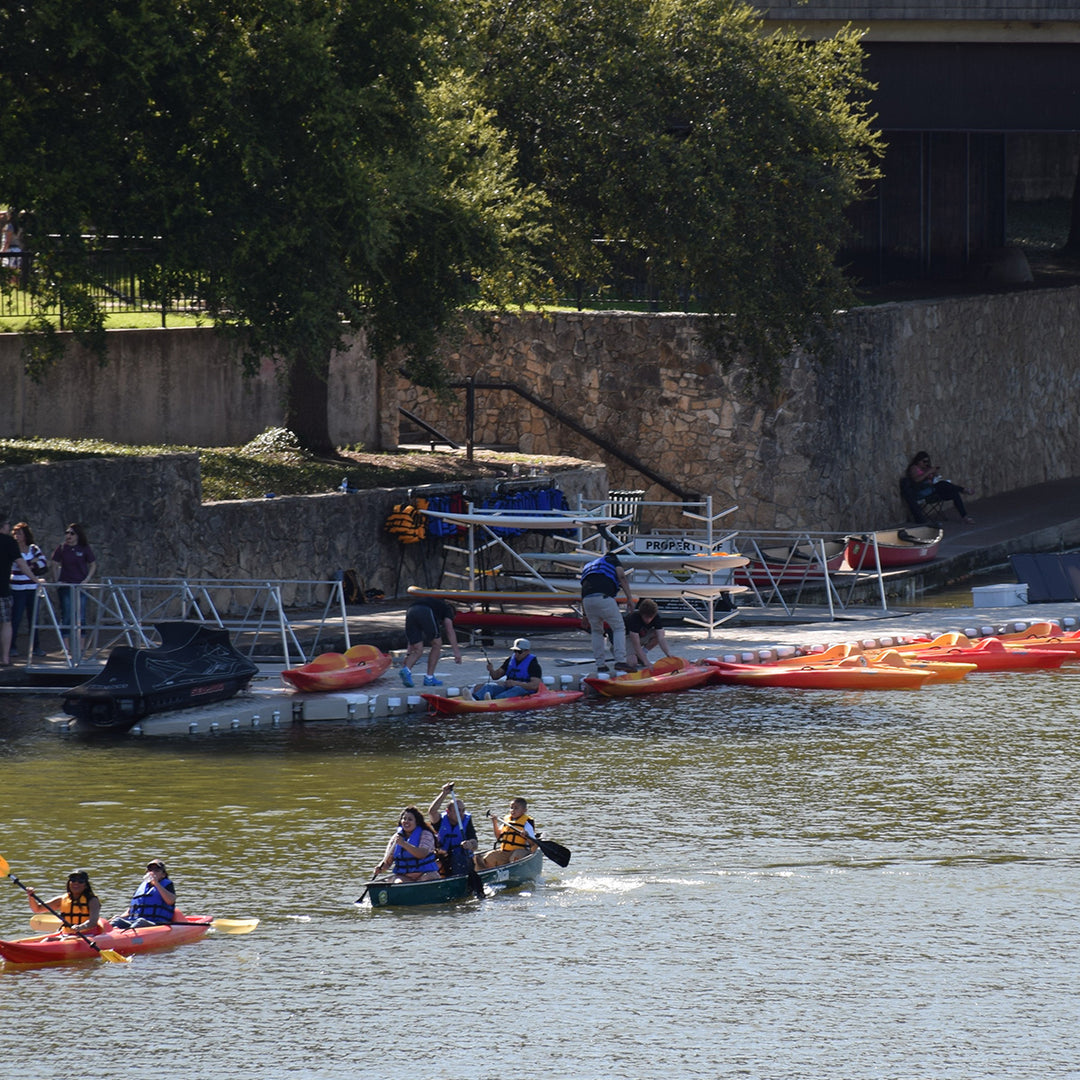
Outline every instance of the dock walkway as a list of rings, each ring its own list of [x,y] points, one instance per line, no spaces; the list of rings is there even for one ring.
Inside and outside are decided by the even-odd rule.
[[[699,628],[674,627],[666,632],[674,653],[690,659],[757,652],[776,646],[798,646],[959,630],[984,634],[1008,623],[1053,620],[1080,626],[1080,602],[1044,604],[1000,608],[936,607],[915,602],[884,612],[874,607],[849,607],[832,619],[825,610],[800,609],[789,616],[756,608],[744,608],[709,639]],[[361,694],[300,695],[284,689],[274,671],[254,680],[251,692],[205,711],[149,718],[141,727],[141,734],[207,733],[256,727],[267,728],[325,720],[366,724],[392,717],[419,720],[426,709],[420,695],[426,655],[417,668],[415,689],[403,688],[396,673],[404,645],[404,612],[410,601],[400,598],[350,608],[349,626],[352,642],[369,642],[395,654],[395,668]],[[1080,477],[971,501],[968,507],[974,524],[958,522],[951,508],[938,558],[919,569],[923,587],[935,587],[962,580],[980,570],[1005,563],[1012,552],[1064,550],[1080,546]],[[575,688],[593,669],[588,635],[580,630],[532,636],[533,649],[542,663],[546,679],[557,688]],[[486,640],[486,644],[465,644],[462,665],[456,665],[448,648],[444,648],[437,673],[445,684],[441,692],[453,693],[486,679],[484,649],[497,661],[504,656],[515,633],[508,631]],[[21,682],[19,669],[10,667],[0,680],[8,685]]]

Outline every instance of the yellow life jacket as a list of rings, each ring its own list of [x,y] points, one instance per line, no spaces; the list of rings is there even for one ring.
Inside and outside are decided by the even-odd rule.
[[[65,894],[59,903],[59,911],[70,924],[78,925],[89,920],[90,910],[89,900],[85,895],[75,900],[69,895]],[[96,926],[90,928],[91,932],[96,929]]]
[[[409,544],[421,541],[427,536],[427,520],[421,511],[429,506],[426,499],[416,499],[415,503],[397,504],[393,506],[384,524],[384,530],[397,538],[400,543]]]
[[[529,841],[523,833],[527,824],[533,824],[532,819],[526,816],[510,819],[501,831],[497,844],[498,850],[514,851],[521,849],[529,850],[530,846]],[[510,828],[506,826],[516,826],[516,828]]]

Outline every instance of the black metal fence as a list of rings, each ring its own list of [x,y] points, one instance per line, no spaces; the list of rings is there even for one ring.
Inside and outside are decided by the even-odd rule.
[[[161,325],[165,327],[169,315],[198,315],[206,310],[202,299],[207,291],[208,275],[178,275],[164,270],[151,251],[127,250],[102,250],[91,255],[84,290],[107,314],[149,313],[159,317]],[[18,328],[12,324],[38,314],[57,319],[60,329],[64,329],[65,313],[61,291],[49,287],[52,283],[35,276],[43,274],[42,265],[31,252],[8,253],[0,257],[0,330]],[[42,297],[54,298],[42,303]]]

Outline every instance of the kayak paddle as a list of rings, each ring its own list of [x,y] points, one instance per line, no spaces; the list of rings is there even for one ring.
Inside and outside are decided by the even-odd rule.
[[[103,960],[114,963],[131,963],[131,958],[123,955],[113,949],[102,949],[87,935],[79,931],[71,930],[74,934],[94,949]],[[10,870],[8,862],[0,854],[0,872],[8,877],[25,892],[30,895],[32,891],[19,880]],[[71,929],[71,923],[46,903],[34,894],[36,900],[44,907],[63,925]]]
[[[214,919],[210,925],[213,930],[227,934],[246,934],[252,932],[260,921],[257,917],[248,919]],[[61,920],[54,915],[44,914],[31,915],[30,923],[31,929],[40,932],[47,932],[57,929],[61,924]],[[202,925],[181,920],[171,925]]]
[[[562,867],[566,867],[570,863],[571,853],[569,849],[556,842],[544,839],[537,836],[528,838],[537,845],[545,856]],[[513,825],[505,821],[489,811],[487,816],[494,819],[502,825],[517,829]]]

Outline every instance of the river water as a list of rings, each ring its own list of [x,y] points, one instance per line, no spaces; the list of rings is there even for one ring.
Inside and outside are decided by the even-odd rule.
[[[150,855],[164,857],[187,912],[262,919],[250,936],[211,934],[203,942],[122,965],[102,963],[0,971],[0,1057],[5,1075],[33,1078],[169,1076],[185,1080],[378,1077],[673,1078],[1042,1078],[1080,1075],[1077,890],[1080,885],[1080,754],[1076,742],[1078,665],[1060,671],[989,675],[915,692],[848,694],[718,688],[636,702],[584,703],[527,717],[405,722],[376,730],[342,726],[92,745],[52,735],[41,723],[54,701],[0,699],[0,850],[21,879],[55,896],[71,867],[88,867],[107,914],[121,912]],[[404,804],[425,807],[448,778],[477,813],[524,793],[539,825],[575,853],[566,870],[550,862],[536,887],[435,909],[375,910],[353,905]],[[9,938],[29,933],[24,895],[8,881],[0,894],[0,933]]]

